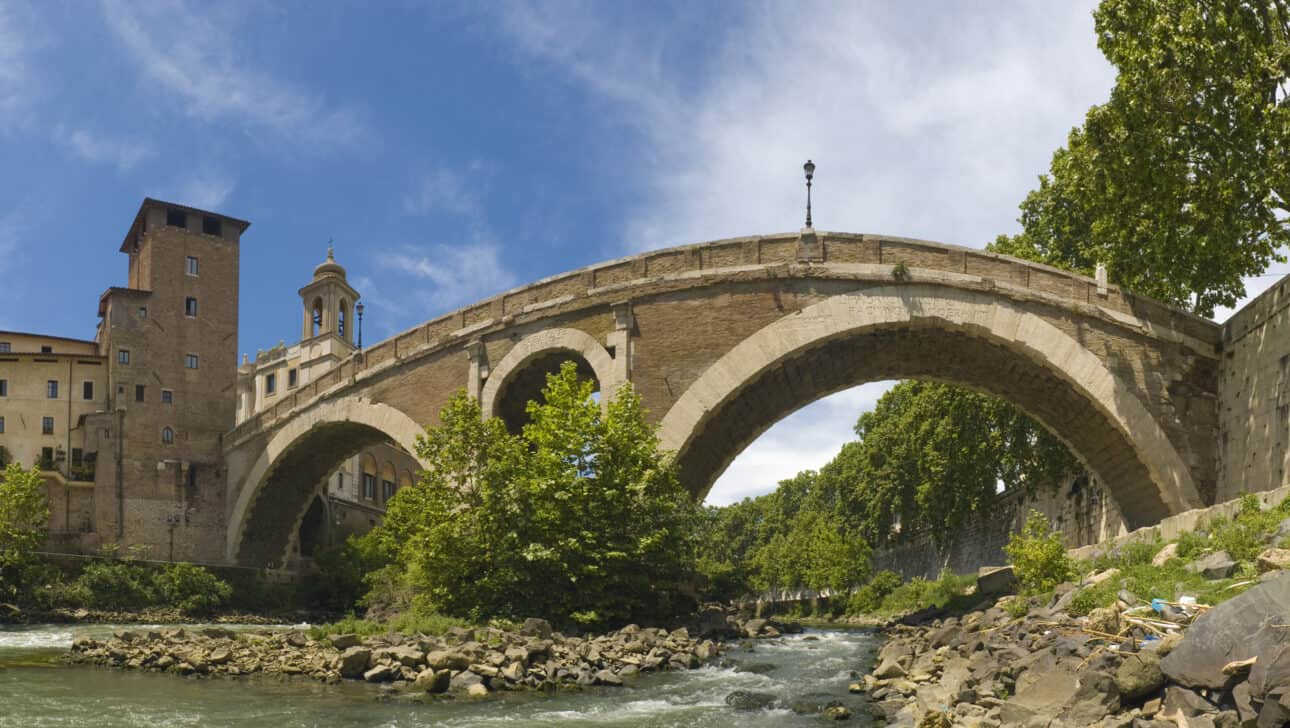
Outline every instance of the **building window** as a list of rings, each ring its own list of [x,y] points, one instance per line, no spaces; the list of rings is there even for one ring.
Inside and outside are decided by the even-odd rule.
[[[202,223],[202,230],[204,234],[219,236],[222,232],[222,226],[220,218],[213,216],[204,216]]]
[[[197,354],[185,354],[185,368],[194,370],[199,368],[199,362]]]
[[[374,500],[376,496],[376,489],[375,485],[376,481],[376,476],[371,473],[363,473],[363,482],[362,489],[364,498],[370,500]]]
[[[0,434],[3,434],[5,430],[4,427],[4,417],[0,415]]]
[[[290,369],[288,372],[288,388],[295,388],[298,384],[298,371],[295,369]]]
[[[59,385],[58,380],[47,380],[47,399],[58,399],[59,393]]]
[[[139,384],[135,384],[135,402],[144,402],[145,398],[146,390],[145,385]]]
[[[41,349],[41,353],[53,353],[53,348],[49,345],[42,345],[40,349]]]
[[[273,395],[276,391],[276,376],[273,372],[265,376],[264,385],[266,395]]]
[[[167,210],[167,215],[166,224],[169,226],[187,229],[187,215],[184,211],[171,208]]]
[[[93,381],[83,381],[83,400],[93,400],[94,396],[94,385]]]
[[[147,307],[141,306],[138,310],[138,314],[139,318],[143,319],[147,319],[148,312]]]
[[[11,349],[11,342],[0,342],[0,353],[10,353]]]
[[[173,404],[173,390],[163,389],[161,392],[161,402],[164,404]]]
[[[187,476],[187,484],[190,489],[196,487],[197,483],[198,466],[194,463],[189,465]]]
[[[382,502],[388,502],[393,497],[395,490],[395,485],[392,481],[386,480],[382,480]]]
[[[79,468],[84,464],[83,451],[81,448],[72,448],[71,453],[71,466]]]
[[[186,256],[185,265],[185,271],[187,276],[197,277],[199,273],[199,267],[198,258],[194,256]]]
[[[54,449],[51,447],[41,447],[40,464],[41,469],[48,470],[52,470],[54,463]]]
[[[0,379],[0,397],[8,397],[8,383],[6,379]]]
[[[127,349],[118,349],[118,363],[122,365],[130,365],[130,351]]]
[[[185,315],[189,317],[197,317],[197,299],[194,297],[187,297],[185,300]]]
[[[163,428],[161,437],[163,444],[169,445],[174,443],[174,432],[172,428],[168,426]]]
[[[46,416],[42,418],[42,434],[46,435],[50,435],[54,434],[54,418]]]

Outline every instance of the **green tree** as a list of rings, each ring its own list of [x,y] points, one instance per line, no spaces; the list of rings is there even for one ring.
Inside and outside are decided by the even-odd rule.
[[[42,476],[37,469],[26,470],[12,462],[6,465],[0,480],[0,597],[15,598],[24,589],[34,561],[34,553],[45,540],[48,528],[49,510]]]
[[[1185,307],[1209,317],[1216,306],[1232,306],[1244,293],[1242,277],[1261,273],[1290,239],[1287,202],[1290,198],[1290,113],[1285,85],[1290,71],[1290,14],[1281,0],[1104,0],[1094,14],[1099,47],[1118,72],[1110,100],[1089,110],[1083,126],[1070,132],[1067,145],[1054,154],[1050,170],[1021,205],[1022,234],[995,240],[993,250],[1091,274],[1098,262],[1106,264],[1111,280],[1131,291]]]
[[[393,498],[378,538],[415,593],[446,614],[476,618],[537,616],[588,623],[614,623],[657,616],[680,609],[680,594],[693,573],[698,509],[679,484],[671,460],[658,451],[656,437],[631,386],[623,387],[604,410],[592,398],[592,383],[577,380],[576,367],[568,362],[548,378],[542,401],[529,404],[530,421],[519,436],[509,434],[499,419],[482,419],[478,405],[460,393],[442,411],[440,426],[429,428],[419,442],[418,455],[430,465],[420,482]]]

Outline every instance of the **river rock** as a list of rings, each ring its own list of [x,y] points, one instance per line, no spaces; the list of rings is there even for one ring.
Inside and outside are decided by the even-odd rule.
[[[553,632],[552,626],[547,620],[538,618],[527,618],[524,622],[519,632],[523,636],[535,637],[543,640],[550,639]]]
[[[355,634],[348,633],[344,634],[331,635],[329,639],[333,647],[342,651],[360,644],[360,638]]]
[[[1125,700],[1134,700],[1144,697],[1157,691],[1164,685],[1165,677],[1160,667],[1160,658],[1157,653],[1150,651],[1144,651],[1126,656],[1116,671],[1115,682],[1118,690]]]
[[[1287,629],[1275,626],[1290,623],[1290,573],[1286,573],[1252,588],[1240,595],[1218,605],[1199,616],[1187,630],[1175,649],[1163,658],[1160,665],[1164,674],[1172,681],[1193,688],[1222,688],[1232,679],[1222,672],[1223,667],[1231,662],[1257,656],[1288,641]],[[1260,666],[1257,662],[1251,676]]]
[[[1171,542],[1158,551],[1152,560],[1152,566],[1159,568],[1164,566],[1170,559],[1178,557],[1178,546],[1177,542]]]
[[[1088,615],[1086,624],[1088,629],[1106,634],[1118,634],[1120,627],[1119,612],[1112,607],[1094,608]]]
[[[1226,551],[1219,551],[1208,554],[1197,559],[1185,567],[1189,571],[1202,575],[1206,579],[1213,580],[1224,579],[1230,577],[1237,565]]]
[[[1290,569],[1290,549],[1274,548],[1268,548],[1257,556],[1257,564],[1260,571],[1264,572]]]
[[[436,670],[432,668],[427,668],[418,674],[415,681],[415,685],[420,688],[432,693],[441,693],[446,692],[449,688],[451,680],[451,671],[447,670]]]
[[[361,679],[369,668],[371,659],[371,650],[365,647],[356,646],[347,649],[340,656],[339,672],[342,677],[353,679]]]
[[[1091,575],[1086,578],[1082,585],[1086,587],[1096,586],[1112,579],[1119,577],[1121,573],[1118,568],[1110,568]]]
[[[457,651],[439,650],[435,650],[426,655],[425,659],[428,666],[435,669],[466,670],[469,666],[472,660],[467,655]]]
[[[849,720],[852,716],[852,711],[844,705],[838,704],[834,704],[826,707],[823,713],[823,716],[826,720],[839,721]]]
[[[450,680],[450,688],[454,690],[466,691],[473,685],[483,685],[483,677],[469,670],[465,670],[453,675]]]
[[[393,680],[395,676],[394,669],[387,665],[382,664],[371,668],[362,674],[365,681],[374,683],[381,682],[387,682]]]
[[[742,690],[736,690],[726,696],[725,703],[738,711],[751,711],[768,709],[777,701],[773,694]]]
[[[889,657],[882,662],[877,669],[872,672],[873,676],[881,680],[888,680],[906,676],[906,671],[896,659]]]

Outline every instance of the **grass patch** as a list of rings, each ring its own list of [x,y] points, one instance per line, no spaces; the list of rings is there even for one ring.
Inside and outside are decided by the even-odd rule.
[[[338,621],[315,626],[310,629],[310,635],[317,639],[330,635],[351,633],[363,637],[379,635],[395,632],[410,634],[442,635],[453,627],[471,627],[476,626],[464,620],[435,614],[414,614],[409,613],[397,615],[387,621],[363,619],[351,614]]]
[[[956,575],[945,569],[936,581],[917,577],[899,585],[892,582],[899,579],[891,572],[881,572],[854,594],[847,612],[852,615],[895,616],[912,613],[929,607],[952,608],[976,582],[976,575]]]

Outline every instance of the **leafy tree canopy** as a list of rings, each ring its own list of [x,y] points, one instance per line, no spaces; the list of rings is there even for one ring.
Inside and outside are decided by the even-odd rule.
[[[1104,0],[1094,15],[1099,47],[1118,72],[1110,100],[1089,110],[1083,126],[1071,131],[1066,146],[1054,154],[1050,170],[1021,205],[1022,234],[997,238],[991,249],[1090,274],[1099,262],[1106,264],[1110,279],[1124,288],[1210,316],[1217,306],[1232,306],[1245,294],[1241,276],[1260,274],[1290,240],[1287,202],[1290,198],[1290,113],[1285,86],[1290,70],[1290,13],[1282,0]]]
[[[38,469],[26,470],[11,461],[0,476],[0,597],[13,598],[24,588],[27,574],[32,565],[34,553],[44,541],[48,529],[49,510],[42,477]]]
[[[483,419],[478,404],[460,392],[441,412],[441,425],[429,428],[418,444],[418,455],[431,465],[414,487],[401,490],[392,501],[376,538],[414,592],[445,614],[472,618],[541,616],[560,621],[605,624],[661,617],[684,607],[683,586],[693,576],[697,506],[679,483],[671,460],[657,451],[657,439],[633,390],[624,386],[604,411],[592,398],[593,384],[578,380],[575,365],[568,363],[548,378],[542,401],[528,404],[529,421],[520,435],[510,435],[499,418]]]

